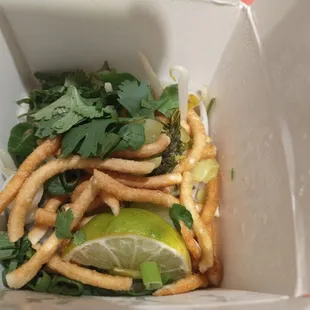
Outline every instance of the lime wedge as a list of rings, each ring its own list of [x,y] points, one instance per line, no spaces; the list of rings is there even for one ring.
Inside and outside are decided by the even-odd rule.
[[[141,279],[141,275],[140,271],[116,267],[110,270],[109,269],[109,274],[114,275],[116,275],[126,277],[131,277],[135,279]]]
[[[149,159],[146,161],[153,162],[155,164],[155,168],[154,169],[158,168],[161,164],[162,160],[162,156],[158,156],[160,157],[155,157],[151,159]]]
[[[197,193],[197,202],[200,203],[204,203],[204,202],[206,198],[206,191],[205,187],[201,188],[200,188]]]
[[[141,209],[154,213],[166,221],[170,226],[174,228],[174,225],[170,217],[168,208],[163,206],[150,203],[143,203],[133,202],[129,204],[130,208],[136,208]]]
[[[155,142],[158,138],[161,133],[163,128],[163,124],[155,120],[150,119],[146,119],[145,122],[144,126],[145,138],[145,143],[147,144]]]
[[[188,109],[192,109],[199,105],[200,99],[197,95],[193,94],[189,94],[188,99]]]
[[[180,132],[180,138],[183,143],[187,143],[190,142],[190,137],[189,135],[183,127],[181,127]]]
[[[167,275],[174,280],[184,277],[191,272],[191,267],[190,258],[186,247],[179,233],[161,218],[155,214],[145,210],[132,208],[122,209],[118,216],[113,216],[109,214],[101,214],[95,217],[81,229],[85,234],[86,238],[86,242],[79,246],[75,246],[72,241],[64,250],[63,258],[68,261],[72,260],[79,264],[87,266],[91,266],[110,271],[116,268],[128,269],[138,271],[142,263],[150,261],[154,262],[159,266],[161,273]]]
[[[193,180],[197,182],[202,182],[207,183],[212,179],[218,174],[219,166],[218,162],[214,159],[208,159],[198,162],[197,164],[191,172]]]

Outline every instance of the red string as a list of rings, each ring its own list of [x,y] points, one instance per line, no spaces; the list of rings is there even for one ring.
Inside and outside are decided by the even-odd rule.
[[[252,3],[256,0],[243,0],[241,1],[247,5],[249,5],[254,4]]]

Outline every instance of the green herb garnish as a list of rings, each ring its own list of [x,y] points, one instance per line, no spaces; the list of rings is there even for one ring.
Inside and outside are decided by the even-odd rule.
[[[235,178],[235,170],[233,167],[231,170],[231,180],[233,181]]]
[[[209,103],[207,107],[207,116],[210,117],[211,113],[211,112],[213,108],[216,103],[216,98],[212,98]]]
[[[193,222],[192,216],[191,214],[183,205],[179,204],[173,204],[171,208],[169,210],[169,214],[172,221],[177,230],[179,231],[181,230],[180,223],[178,222],[182,221],[190,230],[192,228]]]
[[[145,141],[144,125],[142,124],[137,123],[133,123],[131,124],[127,124],[121,127],[121,128],[118,133],[118,134],[121,138],[120,142],[115,149],[116,151],[121,150],[129,149],[133,150],[137,150],[142,147]]]
[[[80,170],[69,170],[50,179],[46,182],[45,187],[50,195],[55,196],[59,196],[69,194],[71,194],[77,185],[80,181]]]
[[[119,73],[114,71],[106,70],[102,70],[104,71],[94,73],[93,75],[104,83],[111,83],[113,90],[118,89],[121,84],[126,81],[138,81],[134,76],[128,73]]]
[[[115,147],[120,140],[119,136],[115,134],[110,132],[106,132],[109,125],[113,124],[116,121],[109,119],[98,119],[71,129],[64,137],[62,141],[62,157],[66,157],[74,152],[79,154],[86,158],[90,156],[99,156],[104,157],[111,149]]]
[[[73,236],[73,243],[78,246],[83,244],[84,243],[85,243],[86,236],[84,232],[85,231],[79,230],[78,231],[77,230]]]
[[[119,87],[118,95],[119,97],[118,101],[130,114],[130,115],[134,117],[139,116],[149,116],[149,118],[154,117],[154,112],[152,108],[146,107],[141,105],[142,100],[147,102],[151,95],[151,90],[149,86],[146,82],[141,82],[140,84],[136,81],[124,81]]]
[[[177,84],[173,84],[166,87],[163,92],[159,100],[153,102],[152,105],[156,106],[157,110],[168,118],[170,118],[173,114],[179,107],[178,92],[178,86]]]
[[[78,296],[82,295],[84,289],[84,285],[80,282],[61,276],[54,276],[52,279],[48,289],[48,292],[55,294],[73,296]]]
[[[187,146],[187,145],[183,143],[181,139],[180,122],[180,117],[179,112],[177,109],[173,114],[171,118],[169,123],[165,125],[163,131],[170,137],[171,141],[169,145],[166,149],[161,155],[162,156],[162,160],[161,164],[158,168],[153,171],[151,175],[159,175],[168,173],[172,171],[174,167],[178,164],[178,157],[183,154]]]
[[[10,133],[8,144],[8,151],[14,160],[15,164],[18,166],[23,162],[25,158],[31,154],[33,150],[37,147],[37,139],[38,139],[35,135],[36,127],[32,124],[28,122],[23,122],[18,124],[13,127]]]
[[[161,288],[163,285],[160,273],[160,270],[158,266],[155,262],[145,262],[140,265],[140,271],[144,285],[146,290],[155,290]]]
[[[150,87],[144,82],[139,83],[136,81],[126,81],[121,84],[118,93],[119,97],[118,101],[133,117],[142,116],[148,118],[154,118],[155,111],[158,111],[167,117],[170,118],[176,109],[178,109],[178,89],[177,85],[173,85],[166,87],[162,95],[158,100],[153,100]]]
[[[74,217],[72,210],[70,208],[67,210],[58,212],[56,220],[55,228],[56,237],[60,239],[67,239],[72,238],[71,227]]]
[[[47,121],[56,118],[54,122],[50,124],[45,124],[50,127],[50,132],[53,132],[55,134],[59,134],[63,133],[67,131],[75,125],[85,118],[103,117],[104,112],[96,109],[94,105],[95,101],[92,99],[86,99],[81,96],[77,88],[73,86],[69,86],[65,94],[53,103],[33,114],[32,117],[35,121]],[[42,130],[36,134],[38,135],[42,134]],[[41,138],[45,137],[42,135]]]
[[[35,283],[31,284],[33,283],[29,283],[28,282],[27,287],[34,291],[39,292],[47,292],[51,283],[51,277],[45,271],[41,271],[41,275],[37,276],[34,281],[30,281]]]

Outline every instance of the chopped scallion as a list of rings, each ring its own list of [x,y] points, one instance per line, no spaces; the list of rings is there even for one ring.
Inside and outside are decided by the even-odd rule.
[[[140,270],[144,286],[145,286],[146,290],[156,290],[162,287],[163,285],[158,265],[154,262],[145,262],[140,265]]]
[[[234,180],[235,178],[235,170],[233,167],[231,170],[231,180]]]
[[[207,116],[210,117],[210,114],[213,108],[216,103],[216,98],[212,98],[209,103],[207,107]]]

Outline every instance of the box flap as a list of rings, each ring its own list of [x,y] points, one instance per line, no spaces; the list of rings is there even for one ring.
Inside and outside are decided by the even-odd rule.
[[[173,65],[184,65],[191,74],[191,86],[200,87],[202,83],[210,82],[223,50],[232,32],[240,10],[235,7],[213,5],[199,1],[187,1],[155,0],[143,1],[139,0],[129,1],[118,0],[100,1],[75,1],[68,0],[43,2],[36,0],[30,0],[26,5],[24,1],[4,1],[3,5],[14,32],[32,70],[51,70],[77,68],[97,69],[105,60],[109,60],[112,66],[117,66],[118,70],[130,71],[140,76],[144,74],[136,50],[142,50],[149,58],[151,63],[163,79],[168,78],[168,70]]]

